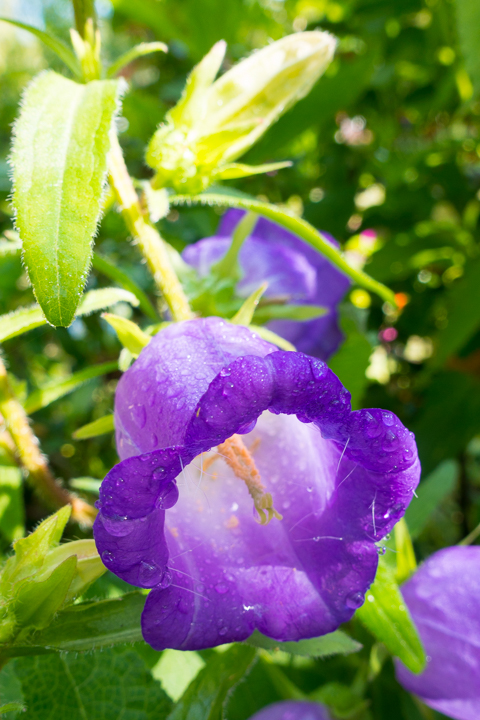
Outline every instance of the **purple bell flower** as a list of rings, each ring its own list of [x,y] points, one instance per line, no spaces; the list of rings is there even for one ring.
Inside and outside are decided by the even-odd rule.
[[[391,412],[376,409],[351,412],[349,393],[323,361],[299,353],[280,351],[244,327],[212,317],[173,324],[154,337],[119,382],[115,404],[117,447],[122,461],[109,472],[101,486],[94,532],[97,547],[106,566],[124,580],[139,587],[151,588],[142,616],[143,636],[155,648],[199,649],[248,638],[255,629],[279,641],[298,640],[331,632],[352,616],[374,578],[378,561],[377,544],[403,515],[419,479],[419,464],[414,437]]]
[[[408,691],[417,694],[427,706],[458,720],[478,720],[480,716],[480,546],[465,547],[457,546],[442,550],[431,556],[402,588],[403,595],[417,627],[425,648],[428,663],[424,673],[415,676],[398,662],[396,667],[397,679]]]
[[[274,222],[261,217],[240,250],[239,263],[244,275],[237,287],[238,295],[246,298],[264,282],[268,280],[268,287],[263,297],[283,297],[291,303],[319,305],[328,308],[329,313],[317,319],[306,321],[278,320],[270,322],[267,327],[292,343],[300,351],[325,360],[336,351],[344,337],[339,327],[337,306],[350,285],[349,279],[332,265],[328,260],[300,238]],[[184,260],[196,269],[202,278],[209,273],[211,265],[219,261],[229,248],[233,232],[245,211],[232,209],[223,216],[216,235],[186,247],[183,253]],[[331,235],[324,233],[334,246],[338,248],[338,243]]]
[[[249,720],[330,720],[330,716],[325,707],[317,703],[305,701],[281,701],[265,707],[253,715]]]

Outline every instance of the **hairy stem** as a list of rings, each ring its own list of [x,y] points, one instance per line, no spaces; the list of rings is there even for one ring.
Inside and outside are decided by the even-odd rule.
[[[38,440],[31,428],[25,410],[16,397],[8,377],[4,363],[0,358],[0,415],[3,419],[16,451],[16,456],[19,463],[27,472],[32,486],[50,507],[57,508],[68,504],[72,505],[72,518],[82,524],[91,525],[96,515],[95,509],[86,502],[72,494],[58,483],[52,474],[45,458],[40,451]]]
[[[190,319],[194,317],[183,289],[170,261],[167,245],[153,226],[148,222],[143,213],[131,179],[128,173],[117,137],[113,134],[109,159],[110,163],[110,179],[118,201],[122,209],[122,214],[129,230],[137,241],[141,251],[146,259],[155,281],[166,301],[174,321],[180,321]]]

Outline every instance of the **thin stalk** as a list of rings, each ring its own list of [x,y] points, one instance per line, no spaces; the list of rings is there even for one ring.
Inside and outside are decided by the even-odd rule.
[[[166,244],[157,231],[146,219],[143,213],[131,179],[129,175],[117,137],[113,134],[109,159],[109,165],[111,183],[121,208],[126,225],[138,244],[142,253],[146,259],[155,281],[163,295],[171,312],[172,318],[176,321],[188,320],[194,317],[181,284],[172,266]]]
[[[83,525],[91,525],[96,515],[95,509],[86,502],[72,494],[58,483],[52,474],[45,458],[42,454],[39,447],[39,441],[31,429],[28,418],[23,407],[16,397],[8,377],[4,363],[0,358],[0,413],[15,447],[18,463],[28,472],[28,477],[33,487],[49,506],[53,508],[58,508],[68,504],[72,505],[72,518]]]
[[[472,544],[479,536],[480,538],[480,524],[479,524],[464,538],[458,543],[461,546],[466,546]]]

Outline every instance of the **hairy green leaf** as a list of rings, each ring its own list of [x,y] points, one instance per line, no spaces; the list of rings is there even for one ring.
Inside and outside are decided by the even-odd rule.
[[[191,683],[169,716],[167,720],[198,720],[220,720],[223,716],[223,708],[228,696],[236,685],[248,671],[255,658],[255,648],[239,645],[235,645],[224,652],[213,655],[208,662]]]
[[[250,645],[268,650],[278,649],[290,654],[308,657],[324,657],[339,654],[347,654],[357,652],[362,648],[361,644],[351,638],[341,630],[338,630],[320,637],[293,642],[279,642],[267,637],[256,631],[245,642]]]
[[[15,673],[21,682],[27,711],[21,716],[26,720],[118,720],[156,720],[166,717],[172,704],[160,685],[151,675],[143,659],[130,647],[118,649],[109,649],[89,655],[58,655],[17,659],[14,664]]]
[[[111,414],[100,418],[77,429],[73,434],[73,439],[86,439],[94,437],[114,431],[115,427],[113,414]]]
[[[242,194],[222,192],[206,192],[198,195],[175,195],[169,198],[171,205],[188,205],[197,203],[207,205],[240,208],[254,212],[276,222],[301,238],[330,260],[332,264],[353,280],[359,285],[375,293],[395,306],[394,293],[384,285],[375,280],[362,271],[350,266],[337,248],[308,222],[284,209]]]
[[[0,712],[5,720],[14,720],[17,716],[17,712],[25,708],[21,684],[16,674],[12,663],[8,663],[0,672],[0,701],[5,704],[0,707]],[[10,712],[7,708],[10,705],[14,706]]]
[[[76,77],[81,78],[81,72],[78,60],[75,55],[61,40],[33,26],[5,17],[0,17],[1,21],[7,22],[13,25],[29,32],[35,36],[40,40],[60,58]]]
[[[414,624],[395,579],[393,572],[381,558],[374,583],[367,592],[364,605],[356,611],[356,615],[378,640],[384,643],[390,652],[397,657],[414,673],[419,673],[424,669],[426,662],[425,653]]]
[[[92,254],[92,239],[98,223],[107,168],[107,155],[110,145],[109,135],[117,109],[122,85],[117,81],[94,81],[87,84],[78,84],[49,70],[36,77],[28,87],[24,95],[21,113],[15,127],[12,157],[14,188],[13,203],[15,208],[17,227],[24,247],[24,259],[36,297],[50,323],[57,326],[68,326],[73,320],[86,278]]]
[[[25,411],[30,414],[49,405],[49,404],[73,391],[89,380],[101,376],[118,369],[118,364],[116,361],[105,363],[82,370],[61,381],[50,383],[34,392],[28,397],[24,405]]]
[[[22,308],[6,315],[0,316],[0,342],[10,339],[47,323],[41,308],[37,304]],[[105,309],[119,302],[127,302],[134,306],[138,306],[139,301],[131,292],[118,288],[111,287],[87,292],[84,296],[76,312],[76,316],[88,315],[93,312]]]

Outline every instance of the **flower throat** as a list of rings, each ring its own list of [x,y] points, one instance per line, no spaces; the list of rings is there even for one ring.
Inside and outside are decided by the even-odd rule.
[[[217,446],[218,453],[205,460],[204,469],[208,468],[220,455],[227,463],[237,477],[245,482],[259,516],[258,522],[262,525],[267,525],[274,517],[280,521],[284,517],[275,510],[271,493],[265,492],[266,488],[262,483],[260,474],[255,464],[253,457],[238,434],[234,434],[223,443]]]

